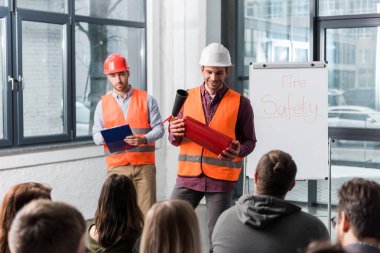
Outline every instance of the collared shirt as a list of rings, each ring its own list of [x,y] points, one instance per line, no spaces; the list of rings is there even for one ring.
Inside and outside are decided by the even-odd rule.
[[[235,131],[236,138],[241,144],[239,156],[244,157],[251,153],[255,147],[256,141],[253,118],[254,117],[252,107],[248,98],[241,96]],[[180,186],[199,191],[206,192],[228,192],[233,190],[236,184],[236,182],[227,181],[214,179],[209,177],[202,173],[202,174],[196,177],[189,177],[177,176],[176,183]],[[228,90],[228,87],[224,84],[222,88],[218,90],[213,100],[207,91],[204,83],[201,87],[202,102],[205,115],[206,124],[209,124],[217,109],[223,97]],[[169,141],[175,146],[179,146],[181,142],[181,138],[176,138],[169,132]],[[183,114],[182,109],[178,115],[178,118],[182,118]]]
[[[154,97],[148,95],[147,99],[148,107],[148,119],[151,129],[151,131],[145,135],[146,139],[147,139],[147,143],[153,142],[161,138],[164,134],[164,129],[161,123],[162,121],[157,102]],[[100,131],[105,129],[104,124],[102,109],[102,100],[100,100],[97,105],[95,110],[94,117],[94,123],[92,131],[95,144],[99,145],[104,144],[101,135]],[[132,93],[133,95],[134,88],[131,87],[127,93],[127,95],[125,99],[120,96],[113,90],[112,94],[116,100],[123,112],[125,118],[127,117],[128,109],[130,104]]]

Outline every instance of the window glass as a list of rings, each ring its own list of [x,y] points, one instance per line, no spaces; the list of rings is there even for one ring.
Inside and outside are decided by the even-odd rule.
[[[310,20],[309,1],[303,1],[299,0],[293,1],[271,0],[267,1],[253,0],[245,0],[244,39],[245,50],[244,57],[244,67],[245,65],[244,75],[248,76],[248,66],[250,62],[303,62],[309,60],[309,42]]]
[[[4,98],[4,89],[3,85],[8,85],[8,83],[6,80],[5,70],[6,62],[5,63],[6,57],[6,41],[5,43],[6,37],[6,25],[5,18],[2,18],[0,22],[0,33],[1,37],[0,39],[1,43],[0,52],[0,81],[1,79],[0,86],[0,139],[4,139],[4,126],[5,122],[4,120],[5,116],[4,112],[6,107]]]
[[[117,19],[135,21],[145,21],[144,8],[144,0],[111,0],[107,1],[101,0],[90,0],[92,1],[84,0],[75,0],[75,14],[80,15],[105,18]]]
[[[39,1],[33,0],[17,0],[17,7],[22,8],[36,10],[40,11],[44,11],[60,13],[67,13],[68,9],[67,6],[68,0],[37,0]]]
[[[290,201],[305,202],[305,204],[308,200],[308,195],[304,193],[308,191],[308,189],[307,180],[299,180],[301,181],[297,181],[294,187],[290,192],[289,190],[285,197],[286,200]]]
[[[379,78],[377,68],[379,66],[377,57],[378,53],[377,49],[379,41],[377,37],[379,33],[377,26],[367,28],[355,28],[327,29],[326,34],[326,58],[329,64],[329,127],[336,127],[365,128],[380,129],[379,96],[380,89],[377,80]]]
[[[331,149],[331,156],[332,164],[338,166],[362,167],[380,169],[380,158],[379,154],[380,146],[380,142],[372,141],[365,141],[349,140],[337,139],[332,142]],[[378,174],[380,176],[380,170]],[[358,173],[356,176],[360,176]]]
[[[318,0],[319,8],[319,16],[330,16],[343,15],[364,14],[372,14],[380,12],[380,0],[352,0],[348,1],[326,0]]]
[[[380,142],[372,141],[355,141],[351,140],[335,139],[331,144],[331,174],[332,178],[331,183],[331,196],[332,204],[334,205],[338,204],[338,198],[337,193],[342,184],[348,180],[355,177],[362,177],[379,182],[380,184],[380,158],[379,154],[380,146]],[[318,180],[317,194],[317,203],[327,203],[328,199],[328,188],[327,181]]]
[[[75,55],[76,67],[76,126],[77,136],[84,136],[91,135],[91,131],[93,123],[93,116],[96,105],[102,96],[108,91],[112,90],[112,86],[108,82],[106,76],[103,72],[103,63],[107,56],[114,52],[125,56],[130,67],[130,73],[129,82],[134,88],[146,89],[145,78],[145,29],[131,28],[116,26],[97,25],[84,23],[77,23],[75,32],[76,42],[76,51]]]
[[[23,105],[24,137],[51,135],[63,133],[64,118],[63,95],[63,89],[66,85],[66,42],[65,27],[62,25],[24,21],[22,24],[22,56],[23,82]]]
[[[243,91],[242,95],[243,95],[248,98],[249,98],[249,80],[244,80],[243,83]]]

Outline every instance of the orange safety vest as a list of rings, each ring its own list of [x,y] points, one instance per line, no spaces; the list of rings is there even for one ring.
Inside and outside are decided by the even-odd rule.
[[[131,98],[130,104],[128,110],[126,120],[123,113],[123,112],[118,103],[112,94],[107,94],[102,97],[102,111],[105,128],[109,128],[126,124],[130,125],[133,134],[141,136],[149,132],[151,129],[148,119],[147,92],[138,89],[134,89]],[[104,145],[104,150],[106,154],[106,158],[107,168],[111,168],[117,166],[125,165],[130,163],[134,165],[151,164],[155,164],[155,143],[153,142],[144,145],[140,145],[135,148],[127,150],[124,153],[110,154],[106,145]]]
[[[230,181],[236,181],[238,180],[242,165],[242,158],[238,157],[231,161],[226,161],[219,159],[217,155],[193,142],[183,139],[180,146],[180,152],[178,160],[178,175],[183,176],[199,176],[202,172],[209,177],[216,179]],[[240,94],[237,93],[229,89],[222,99],[212,119],[209,124],[210,127],[236,140],[235,129],[240,102]],[[202,102],[200,87],[199,87],[188,90],[189,94],[183,108],[183,116],[190,116],[199,121],[205,124],[205,117]]]

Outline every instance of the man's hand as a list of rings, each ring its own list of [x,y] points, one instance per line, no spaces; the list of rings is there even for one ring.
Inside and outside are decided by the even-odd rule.
[[[147,140],[145,136],[130,135],[132,136],[127,136],[124,140],[127,144],[131,145],[136,146],[143,144],[147,144]]]
[[[239,155],[240,151],[240,142],[236,140],[236,141],[233,142],[233,148],[228,147],[224,150],[222,154],[219,154],[218,158],[222,160],[233,160]]]
[[[183,137],[185,132],[185,124],[183,119],[176,119],[172,121],[171,121],[169,126],[170,132],[173,136],[178,137]]]

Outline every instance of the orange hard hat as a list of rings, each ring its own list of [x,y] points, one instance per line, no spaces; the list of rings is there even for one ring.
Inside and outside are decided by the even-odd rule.
[[[104,64],[104,74],[108,74],[120,72],[129,70],[129,66],[124,56],[114,53],[110,55],[109,55],[105,61]]]

